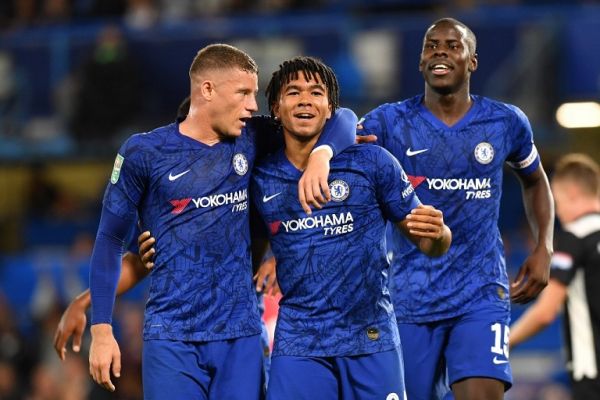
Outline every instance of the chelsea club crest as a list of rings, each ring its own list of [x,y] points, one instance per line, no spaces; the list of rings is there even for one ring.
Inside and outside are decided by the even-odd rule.
[[[245,156],[241,153],[238,153],[234,155],[232,163],[234,169],[237,174],[241,176],[247,173],[248,169],[248,162]]]
[[[474,151],[474,155],[477,161],[482,164],[489,164],[493,160],[494,154],[494,150],[491,144],[487,142],[480,142],[476,147]]]
[[[344,181],[339,179],[336,179],[329,184],[330,193],[333,201],[340,202],[344,200],[348,197],[349,193],[349,188],[348,184]]]

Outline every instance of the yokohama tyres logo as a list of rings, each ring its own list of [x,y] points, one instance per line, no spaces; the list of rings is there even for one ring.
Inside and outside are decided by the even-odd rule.
[[[248,196],[247,193],[247,189],[221,194],[213,194],[208,196],[197,198],[187,198],[170,200],[169,202],[173,207],[172,214],[179,214],[183,212],[191,201],[196,208],[210,208],[234,204],[239,204],[247,201]]]

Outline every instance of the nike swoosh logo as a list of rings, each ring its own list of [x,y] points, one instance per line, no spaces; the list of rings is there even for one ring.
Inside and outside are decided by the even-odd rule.
[[[498,358],[496,355],[493,359],[493,363],[498,365],[500,364],[504,364],[509,362],[508,360],[504,359],[498,359]]]
[[[171,181],[174,181],[184,175],[190,171],[190,169],[187,170],[181,173],[174,175],[171,174],[173,173],[170,173],[168,178],[170,182]]]
[[[414,151],[409,148],[408,148],[406,152],[406,155],[409,157],[423,153],[427,151],[429,150],[427,149],[416,150]]]
[[[271,200],[281,194],[283,192],[280,192],[273,195],[269,196],[264,195],[263,198],[263,203],[265,203]]]

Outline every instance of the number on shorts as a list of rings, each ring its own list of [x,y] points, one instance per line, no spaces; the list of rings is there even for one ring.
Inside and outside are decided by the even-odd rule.
[[[495,336],[494,341],[494,346],[491,347],[491,352],[496,354],[503,355],[508,359],[509,353],[508,345],[509,337],[509,326],[498,323],[494,323],[496,324],[491,325],[491,329],[494,333]],[[502,330],[504,332],[502,335]]]

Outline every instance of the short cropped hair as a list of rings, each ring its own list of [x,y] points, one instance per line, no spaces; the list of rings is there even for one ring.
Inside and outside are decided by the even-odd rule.
[[[299,56],[285,61],[280,65],[278,70],[273,73],[265,92],[272,117],[274,116],[273,107],[278,101],[282,88],[291,81],[298,79],[300,71],[304,77],[307,81],[313,78],[317,79],[326,86],[330,106],[333,113],[339,106],[339,85],[335,74],[332,69],[317,58],[304,56]]]
[[[442,24],[450,24],[454,26],[458,26],[466,30],[466,40],[469,50],[471,54],[475,54],[477,47],[477,42],[476,37],[472,30],[465,24],[453,18],[445,17],[447,18],[442,18],[435,21],[427,30],[427,33],[433,27]]]
[[[553,181],[570,181],[575,183],[580,187],[583,192],[593,196],[600,197],[600,167],[590,156],[580,153],[572,153],[562,157],[557,161],[552,178]]]
[[[210,70],[222,70],[236,68],[251,73],[258,74],[258,68],[257,64],[253,58],[243,51],[233,46],[226,44],[211,44],[201,49],[197,54],[193,60],[189,71],[190,79],[200,73]]]

